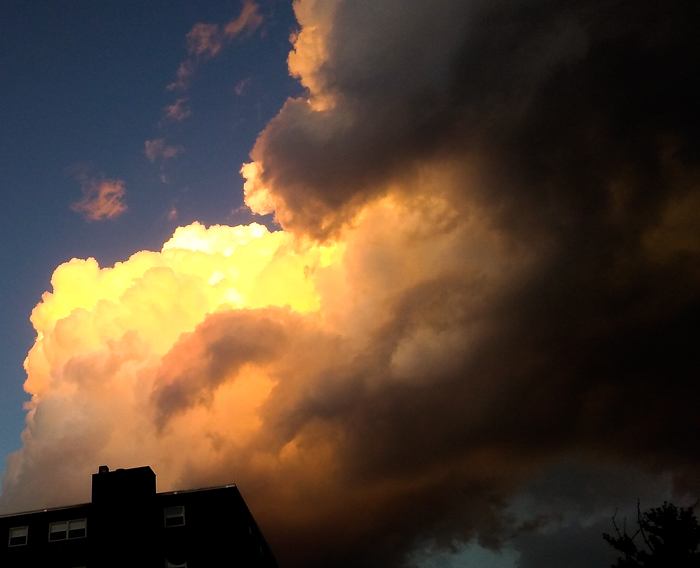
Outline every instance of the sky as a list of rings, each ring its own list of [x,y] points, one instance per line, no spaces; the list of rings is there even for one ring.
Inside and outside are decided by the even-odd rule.
[[[236,482],[283,567],[410,567],[573,568],[610,565],[615,559],[601,533],[612,530],[611,515],[634,518],[637,505],[694,504],[700,493],[698,324],[700,317],[700,41],[700,6],[695,2],[571,0],[252,0],[224,2],[8,2],[0,19],[0,178],[4,277],[0,280],[0,454],[4,457],[0,513],[88,501],[90,476],[99,467],[153,467],[160,492]]]

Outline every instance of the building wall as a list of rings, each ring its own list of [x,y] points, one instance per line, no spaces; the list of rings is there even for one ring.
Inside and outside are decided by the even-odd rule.
[[[2,517],[0,519],[0,564],[3,568],[51,566],[58,568],[70,568],[86,566],[90,563],[89,539],[92,537],[91,528],[92,509],[90,503],[71,507],[60,508]],[[49,526],[54,523],[88,518],[85,537],[49,542]],[[27,544],[22,546],[9,546],[10,528],[28,526]]]
[[[211,566],[248,566],[252,568],[276,568],[277,564],[264,538],[236,487],[229,486],[204,490],[158,494],[158,508],[162,515],[166,508],[184,506],[184,525],[167,527],[163,519],[161,523],[159,549],[165,553],[165,558],[174,564],[180,564],[186,561],[188,568],[203,568]]]
[[[0,517],[0,568],[20,568],[47,566],[54,568],[112,568],[127,566],[131,568],[162,568],[169,565],[191,568],[209,568],[215,566],[244,566],[248,568],[278,568],[275,559],[236,485],[156,494],[155,489],[155,476],[149,467],[94,474],[92,503]],[[86,518],[85,535],[56,541],[49,541],[49,528],[52,523]],[[20,546],[9,546],[10,528],[28,526],[27,543]],[[172,515],[166,523],[166,512]]]

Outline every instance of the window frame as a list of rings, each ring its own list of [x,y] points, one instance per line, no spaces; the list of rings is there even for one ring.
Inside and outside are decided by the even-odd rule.
[[[167,528],[181,527],[186,525],[185,510],[185,506],[183,505],[178,506],[164,507],[164,527]],[[176,524],[168,524],[168,519],[175,519],[177,518],[181,518],[183,522]],[[181,515],[174,515],[168,516],[168,510],[172,511],[177,509],[181,510]]]
[[[48,530],[48,542],[59,542],[69,540],[74,540],[87,537],[87,518],[79,518],[77,519],[72,519],[64,521],[60,521],[49,523]],[[83,534],[76,536],[70,536],[71,526],[74,523],[83,523],[82,530],[83,530]],[[64,524],[66,525],[65,531],[52,531],[52,527]],[[59,534],[60,532],[66,535],[62,538],[51,538],[51,534]],[[72,529],[76,531],[81,529]]]
[[[8,531],[8,547],[13,547],[26,546],[28,543],[28,525],[24,526],[10,527]],[[12,544],[11,542],[13,538],[18,538],[12,536],[12,531],[16,530],[20,530],[24,529],[24,543]]]

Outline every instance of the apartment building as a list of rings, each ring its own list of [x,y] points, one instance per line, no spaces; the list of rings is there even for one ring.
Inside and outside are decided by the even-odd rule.
[[[55,568],[204,568],[224,566],[254,568],[278,568],[277,563],[236,485],[156,493],[156,475],[149,466],[111,471],[104,465],[92,477],[92,499],[90,503],[0,516],[0,555],[0,567],[6,568],[48,567]]]

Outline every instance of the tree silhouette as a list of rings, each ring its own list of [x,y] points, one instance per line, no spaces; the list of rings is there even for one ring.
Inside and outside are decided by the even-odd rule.
[[[625,523],[621,532],[615,519],[617,511],[612,518],[616,536],[605,533],[602,537],[622,555],[611,568],[700,568],[700,526],[694,512],[695,504],[691,507],[680,508],[665,501],[662,506],[641,512],[639,502],[637,506],[637,529],[631,536],[627,534]]]

